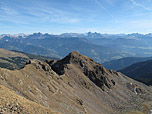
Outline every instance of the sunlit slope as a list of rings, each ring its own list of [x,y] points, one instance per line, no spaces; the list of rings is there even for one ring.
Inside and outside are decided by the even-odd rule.
[[[120,73],[111,70],[105,69],[102,65],[97,63],[92,59],[86,56],[84,56],[77,52],[72,52],[63,59],[61,60],[48,60],[44,62],[37,60],[30,60],[23,69],[11,71],[6,69],[0,68],[0,84],[5,86],[11,89],[20,95],[34,102],[42,105],[51,109],[55,110],[64,114],[79,114],[77,113],[86,114],[120,114],[129,112],[136,111],[144,112],[143,108],[143,103],[147,103],[147,102],[152,100],[152,89],[149,87],[143,84],[133,80]],[[147,111],[151,111],[148,108]]]
[[[57,113],[57,112],[50,109],[41,105],[26,99],[26,98],[23,97],[16,94],[16,93],[2,85],[0,85],[0,113],[3,114],[60,114],[62,113]]]

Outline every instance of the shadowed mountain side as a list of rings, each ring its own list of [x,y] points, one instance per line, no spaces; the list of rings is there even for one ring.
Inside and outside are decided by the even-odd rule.
[[[119,59],[106,62],[102,63],[103,66],[108,69],[112,69],[117,71],[125,68],[126,67],[127,67],[135,63],[140,62],[147,61],[148,60],[152,60],[152,57],[127,57]]]
[[[152,101],[152,92],[151,88],[143,84],[133,80],[127,77],[120,73],[110,70],[105,69],[104,67],[88,57],[84,56],[77,52],[73,52],[61,60],[48,61],[44,62],[37,60],[30,60],[24,68],[20,70],[16,70],[12,71],[5,69],[0,68],[0,84],[5,86],[13,90],[18,94],[30,100],[64,114],[120,114],[136,110],[143,112],[146,110],[148,112],[150,111],[150,107],[146,108],[143,108],[143,103],[147,103],[148,101]]]
[[[148,85],[152,85],[152,69],[151,71],[152,67],[152,60],[149,60],[147,61],[136,63],[121,70],[119,71],[130,77],[137,80],[142,82]]]

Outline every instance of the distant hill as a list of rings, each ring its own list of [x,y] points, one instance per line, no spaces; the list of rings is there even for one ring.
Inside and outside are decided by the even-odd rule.
[[[19,53],[26,55],[31,59],[37,59],[41,61],[44,61],[48,59],[53,60],[57,60],[61,58],[53,57],[41,56],[27,53],[19,51],[13,50],[9,50],[11,51]]]
[[[104,67],[106,67],[108,69],[112,69],[117,71],[118,70],[124,69],[124,68],[129,66],[135,63],[140,62],[147,61],[148,60],[152,60],[152,57],[127,57],[119,59],[106,62],[102,63]]]
[[[6,68],[12,70],[16,69],[20,69],[20,68],[24,67],[26,62],[31,59],[37,59],[43,61],[45,61],[47,59],[51,59],[55,60],[53,59],[58,59],[58,58],[39,56],[37,55],[29,54],[17,51],[12,51],[0,48],[0,67],[2,68]]]
[[[55,57],[59,58],[61,57],[57,55],[55,51],[54,53],[54,51],[50,49],[46,49],[42,47],[33,45],[31,45],[22,41],[22,39],[16,39],[12,38],[7,41],[3,40],[5,39],[0,40],[0,48],[2,48],[10,50],[15,50],[20,51],[26,53],[34,54],[37,55],[41,55],[51,57]]]
[[[148,60],[148,61],[136,63],[121,70],[119,70],[119,71],[128,76],[132,78],[142,82],[148,85],[152,85],[152,60]]]

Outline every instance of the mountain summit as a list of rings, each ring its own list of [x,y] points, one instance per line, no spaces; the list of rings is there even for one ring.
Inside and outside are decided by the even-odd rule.
[[[99,87],[100,87],[103,91],[105,87],[110,88],[115,85],[115,84],[114,80],[110,77],[111,71],[110,71],[106,69],[100,64],[97,63],[92,59],[86,56],[82,55],[78,52],[71,52],[70,54],[63,59],[58,61],[51,61],[47,62],[52,68],[52,69],[60,75],[62,75],[69,69],[73,69],[70,67],[74,67],[77,68],[77,72],[81,72],[88,78],[96,85]]]

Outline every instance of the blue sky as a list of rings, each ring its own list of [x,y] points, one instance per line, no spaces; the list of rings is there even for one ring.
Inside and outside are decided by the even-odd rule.
[[[7,33],[11,34],[22,33],[31,33],[35,32],[50,33],[57,34],[67,32],[73,32],[82,33],[90,31],[94,32],[107,33],[131,33],[135,32],[144,33],[148,33],[152,32],[152,0],[0,0],[0,34]]]

